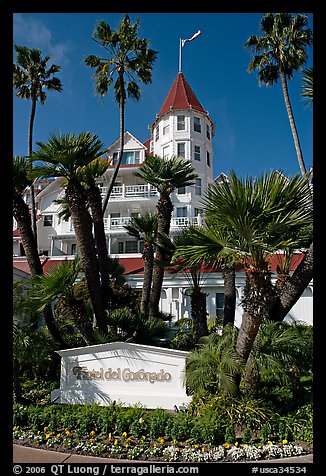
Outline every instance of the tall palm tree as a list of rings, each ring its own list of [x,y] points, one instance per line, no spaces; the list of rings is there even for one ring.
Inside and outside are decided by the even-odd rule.
[[[106,317],[97,259],[87,205],[87,200],[82,182],[83,174],[83,168],[102,154],[103,144],[96,136],[86,131],[77,136],[71,133],[65,134],[52,134],[48,142],[37,142],[38,150],[32,154],[32,159],[43,164],[35,166],[34,171],[37,176],[46,177],[62,177],[66,178],[65,189],[66,198],[71,213],[71,217],[76,236],[82,267],[85,274],[89,292],[95,315],[96,325],[101,331],[106,332]]]
[[[33,182],[33,178],[31,172],[31,162],[25,157],[15,156],[13,162],[13,214],[20,232],[23,245],[27,261],[32,278],[44,274],[37,248],[36,240],[32,230],[31,221],[31,215],[28,207],[23,198],[23,194],[26,187],[30,186]],[[51,306],[44,307],[44,317],[46,324],[53,339],[60,343],[61,347],[66,347],[55,322]]]
[[[129,235],[143,241],[144,245],[142,256],[144,261],[144,270],[143,285],[140,306],[140,310],[147,315],[149,306],[151,288],[154,262],[154,246],[157,235],[157,227],[158,225],[156,213],[146,212],[140,216],[132,217],[130,224],[126,225],[125,228]]]
[[[311,29],[307,27],[308,23],[308,16],[300,15],[293,16],[289,13],[266,13],[260,21],[263,37],[255,36],[250,36],[244,46],[250,48],[254,55],[249,65],[248,70],[250,72],[258,70],[259,83],[269,86],[277,82],[280,77],[286,109],[289,119],[300,169],[303,176],[306,172],[306,169],[303,158],[301,147],[288,91],[287,79],[291,79],[294,73],[306,63],[307,57],[307,53],[306,48],[312,45],[312,39],[313,35]]]
[[[125,128],[124,125],[125,107],[127,94],[133,99],[140,100],[140,89],[136,81],[137,79],[146,84],[151,82],[152,67],[158,53],[148,47],[148,40],[142,39],[138,37],[140,24],[138,19],[132,26],[130,21],[130,17],[126,14],[119,25],[117,31],[113,31],[107,23],[103,20],[98,21],[92,37],[110,56],[110,58],[100,58],[94,55],[90,55],[86,57],[85,62],[88,66],[95,68],[95,75],[96,93],[104,97],[114,81],[114,89],[115,99],[119,105],[120,111],[120,148],[119,157],[114,170],[103,204],[103,213],[107,206],[118,171],[123,157],[124,137]],[[116,82],[114,80],[115,72],[117,75]],[[126,86],[126,77],[128,78]]]
[[[28,155],[31,155],[33,148],[33,132],[36,109],[36,105],[38,100],[42,106],[48,98],[44,89],[62,92],[62,85],[60,80],[53,75],[61,70],[61,67],[53,64],[47,69],[47,64],[51,57],[50,55],[43,58],[41,50],[35,49],[30,49],[24,46],[15,45],[17,57],[17,64],[13,64],[13,86],[17,89],[16,96],[23,99],[30,99],[32,103],[29,121],[28,138]],[[33,231],[37,244],[36,217],[34,186],[32,182],[30,186],[31,198],[32,224]]]
[[[159,193],[159,199],[156,206],[157,210],[158,227],[157,231],[158,233],[157,248],[155,258],[153,273],[153,280],[150,304],[150,316],[156,316],[159,311],[159,304],[161,293],[164,274],[164,267],[161,263],[167,263],[168,257],[161,242],[161,236],[165,235],[169,235],[173,206],[171,199],[171,195],[174,190],[184,186],[193,185],[197,175],[190,161],[180,157],[173,156],[168,159],[164,159],[156,155],[157,156],[149,156],[139,169],[134,175],[141,178],[156,188]]]
[[[211,187],[204,200],[204,209],[207,219],[203,228],[191,230],[196,245],[181,248],[180,252],[194,263],[202,261],[215,265],[224,257],[244,267],[246,275],[246,282],[243,293],[242,304],[244,311],[236,348],[240,357],[246,362],[263,319],[268,317],[276,299],[276,292],[271,282],[270,265],[271,254],[286,247],[294,247],[299,243],[297,230],[312,221],[311,198],[307,176],[301,178],[297,176],[291,179],[275,172],[253,179],[249,177],[243,180],[239,179],[232,170],[228,180],[224,180],[219,184]]]
[[[92,220],[94,228],[94,235],[99,268],[101,279],[101,283],[104,302],[104,306],[107,307],[109,299],[109,258],[104,223],[102,209],[102,197],[99,188],[96,183],[96,178],[101,177],[109,167],[109,162],[103,160],[100,156],[80,169],[81,177],[81,182],[83,183],[88,203],[90,207],[91,211]]]

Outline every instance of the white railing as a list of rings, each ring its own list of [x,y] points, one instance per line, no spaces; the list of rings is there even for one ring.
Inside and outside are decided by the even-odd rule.
[[[123,227],[129,224],[131,220],[131,217],[113,217],[109,218],[104,218],[104,222],[105,230],[112,230],[123,229]],[[173,217],[171,220],[171,228],[186,227],[190,225],[196,225],[201,224],[201,219],[197,216],[198,217]]]
[[[157,190],[152,186],[148,184],[128,185],[124,184],[120,186],[114,186],[112,190],[110,198],[112,199],[121,198],[126,198],[143,197],[147,198],[159,196]],[[107,192],[107,187],[100,187],[101,195],[103,199]]]
[[[197,217],[173,217],[171,220],[171,228],[178,227],[186,227],[192,225],[196,225],[201,224],[201,217],[195,216]]]

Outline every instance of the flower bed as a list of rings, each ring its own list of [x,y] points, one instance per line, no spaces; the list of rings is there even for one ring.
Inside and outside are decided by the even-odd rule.
[[[227,442],[223,445],[195,444],[190,440],[182,441],[173,440],[167,442],[162,436],[155,439],[144,436],[137,438],[125,432],[105,435],[94,430],[85,435],[67,428],[54,432],[47,427],[42,430],[35,431],[15,426],[13,430],[14,443],[46,449],[84,455],[133,460],[172,462],[221,462],[254,461],[265,459],[273,459],[307,454],[307,450],[301,445],[290,443],[286,440],[278,443],[269,441],[265,444],[241,444],[236,441],[232,443]]]

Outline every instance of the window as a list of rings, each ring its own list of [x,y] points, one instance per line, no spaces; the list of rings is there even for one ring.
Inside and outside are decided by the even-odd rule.
[[[182,157],[185,158],[185,143],[183,142],[178,142],[177,145],[177,155],[178,157]]]
[[[137,241],[126,241],[125,244],[125,252],[128,253],[137,253],[138,251],[138,245]]]
[[[155,141],[157,142],[159,139],[159,126],[157,126],[155,130]]]
[[[163,128],[163,135],[165,135],[169,133],[170,132],[170,128],[169,123],[167,120],[165,123],[164,121]]]
[[[72,245],[71,243],[71,255],[76,255],[76,249],[77,245],[73,243]]]
[[[200,161],[201,160],[200,155],[201,157],[200,146],[196,145],[194,147],[194,159],[198,161]]]
[[[210,140],[211,136],[210,132],[210,128],[209,125],[206,125],[206,134],[208,139]]]
[[[52,226],[53,224],[53,215],[44,215],[44,219],[43,223],[44,227]]]
[[[199,208],[195,208],[194,211],[195,216],[196,218],[199,214],[199,216],[203,216],[203,209]]]
[[[184,186],[177,189],[177,194],[185,194],[186,192],[186,187]]]
[[[167,147],[163,147],[163,159],[168,159],[169,157],[169,146],[165,146]]]
[[[176,211],[177,213],[177,217],[187,217],[187,207],[177,207]]]
[[[196,117],[194,117],[194,131],[201,133],[201,127],[200,118]]]
[[[224,316],[224,293],[216,293],[216,316],[220,318],[223,318]]]
[[[201,180],[200,178],[196,178],[195,181],[195,194],[197,195],[201,195]]]
[[[207,166],[211,167],[209,166],[211,166],[210,154],[207,150],[206,155],[206,160]]]
[[[178,115],[177,118],[177,130],[184,130],[186,129],[185,124],[185,115]]]
[[[127,151],[123,152],[122,160],[121,164],[139,164],[140,162],[140,151],[135,151],[129,150],[131,151]],[[114,166],[117,162],[118,160],[118,153],[116,152],[114,153],[113,154],[113,162]]]

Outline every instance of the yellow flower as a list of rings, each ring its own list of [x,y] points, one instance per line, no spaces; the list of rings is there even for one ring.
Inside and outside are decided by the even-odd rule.
[[[267,443],[268,445],[272,445],[273,444],[272,441],[269,440]]]
[[[203,446],[201,450],[203,452],[205,452],[205,448]]]
[[[239,444],[237,440],[234,445],[235,445],[237,448]]]
[[[59,433],[55,436],[58,438],[60,438],[61,434]]]
[[[122,435],[123,438],[127,438],[127,432],[123,432]]]
[[[90,435],[93,436],[95,435],[95,431],[94,430],[90,432]]]
[[[224,446],[226,449],[230,448],[230,445],[227,441],[224,445]]]
[[[194,447],[196,449],[198,449],[198,444],[195,444]]]
[[[128,442],[132,441],[131,440],[131,438],[129,437],[125,440]]]
[[[51,437],[51,433],[47,433],[45,436],[46,439],[49,439]]]
[[[143,417],[139,418],[139,423],[142,425],[144,423],[144,419],[142,418]]]
[[[162,437],[158,437],[157,441],[159,442],[157,443],[163,444],[164,442],[164,438]]]
[[[65,431],[66,436],[69,436],[67,437],[71,436],[71,432],[68,430]]]
[[[114,446],[117,446],[119,442],[117,441],[119,440],[115,439],[114,444]]]
[[[244,444],[243,447],[246,448],[247,448],[247,444]]]
[[[111,431],[108,435],[108,440],[110,441],[112,439],[112,435]]]
[[[287,444],[288,442],[288,440],[284,439],[282,441],[283,444]]]
[[[49,427],[44,427],[44,432],[47,432],[48,428]]]
[[[128,448],[129,444],[127,443],[126,442],[125,447]]]

